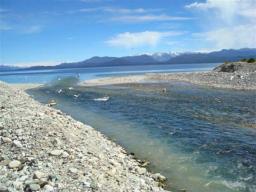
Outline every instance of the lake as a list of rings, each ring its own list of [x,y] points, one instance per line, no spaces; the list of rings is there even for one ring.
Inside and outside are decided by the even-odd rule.
[[[64,69],[42,70],[24,70],[20,71],[2,72],[0,70],[0,80],[10,83],[46,83],[57,78],[60,78],[70,76],[79,76],[80,80],[86,80],[94,78],[113,75],[142,74],[146,72],[177,72],[200,71],[207,71],[213,68],[219,64],[213,63],[209,64],[183,64],[161,65],[148,65],[138,66],[106,67],[84,68]]]

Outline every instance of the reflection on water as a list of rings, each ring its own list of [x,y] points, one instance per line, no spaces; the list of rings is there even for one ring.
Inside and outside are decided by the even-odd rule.
[[[177,191],[181,189],[196,192],[206,192],[256,191],[256,131],[255,127],[256,121],[256,92],[250,91],[237,91],[201,88],[184,83],[172,83],[130,84],[119,86],[97,87],[84,88],[77,86],[62,84],[56,84],[36,90],[30,90],[29,93],[42,102],[46,103],[50,99],[55,99],[58,103],[57,107],[81,121],[91,125],[105,134],[123,146],[129,151],[135,153],[137,157],[151,161],[149,169],[159,172],[168,177],[168,188]],[[105,102],[94,101],[95,98],[107,97],[110,99]]]

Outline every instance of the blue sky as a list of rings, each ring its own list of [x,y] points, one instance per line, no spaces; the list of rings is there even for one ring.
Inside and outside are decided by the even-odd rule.
[[[224,48],[232,48],[255,47],[256,43],[255,30],[256,32],[256,0],[140,0],[0,0],[0,40],[1,44],[0,51],[0,64],[24,66],[35,65],[53,65],[61,62],[78,61],[94,56],[118,56],[133,55],[145,53],[161,52],[206,51],[216,50]]]

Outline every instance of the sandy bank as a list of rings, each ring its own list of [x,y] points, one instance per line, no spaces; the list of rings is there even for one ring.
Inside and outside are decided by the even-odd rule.
[[[43,84],[33,83],[18,83],[14,84],[10,84],[8,85],[14,88],[16,88],[22,90],[31,89],[36,88],[42,86],[43,86]]]
[[[83,124],[62,113],[61,111],[45,106],[34,100],[23,91],[0,82],[0,187],[1,191],[82,191],[100,191],[104,192],[137,191],[165,191],[158,187],[158,181],[165,179],[157,174],[153,175],[144,168],[140,167],[139,163],[126,153],[124,149],[106,138],[106,137],[89,126]]]
[[[256,72],[244,73],[246,72],[240,73],[234,73],[216,72],[201,72],[179,73],[154,73],[137,76],[131,76],[133,75],[121,77],[112,77],[97,79],[82,82],[81,85],[86,86],[92,86],[107,85],[116,84],[135,83],[154,82],[158,82],[165,81],[163,82],[173,81],[177,81],[188,82],[193,84],[211,87],[221,88],[225,88],[245,90],[256,90]]]

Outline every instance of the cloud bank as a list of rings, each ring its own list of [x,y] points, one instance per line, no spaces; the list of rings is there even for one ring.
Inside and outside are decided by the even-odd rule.
[[[208,18],[204,24],[206,26],[212,25],[209,29],[200,33],[201,38],[205,40],[216,49],[225,48],[236,48],[251,47],[255,47],[256,43],[256,37],[255,33],[256,27],[256,0],[207,0],[204,2],[194,2],[191,4],[185,6],[187,9],[194,10],[202,17],[207,14]]]
[[[181,32],[175,32],[171,31],[167,32],[149,31],[145,31],[143,32],[137,32],[133,33],[129,32],[121,33],[113,37],[106,41],[107,44],[111,46],[122,47],[127,48],[131,48],[145,46],[156,46],[160,41],[166,37],[184,34]]]

